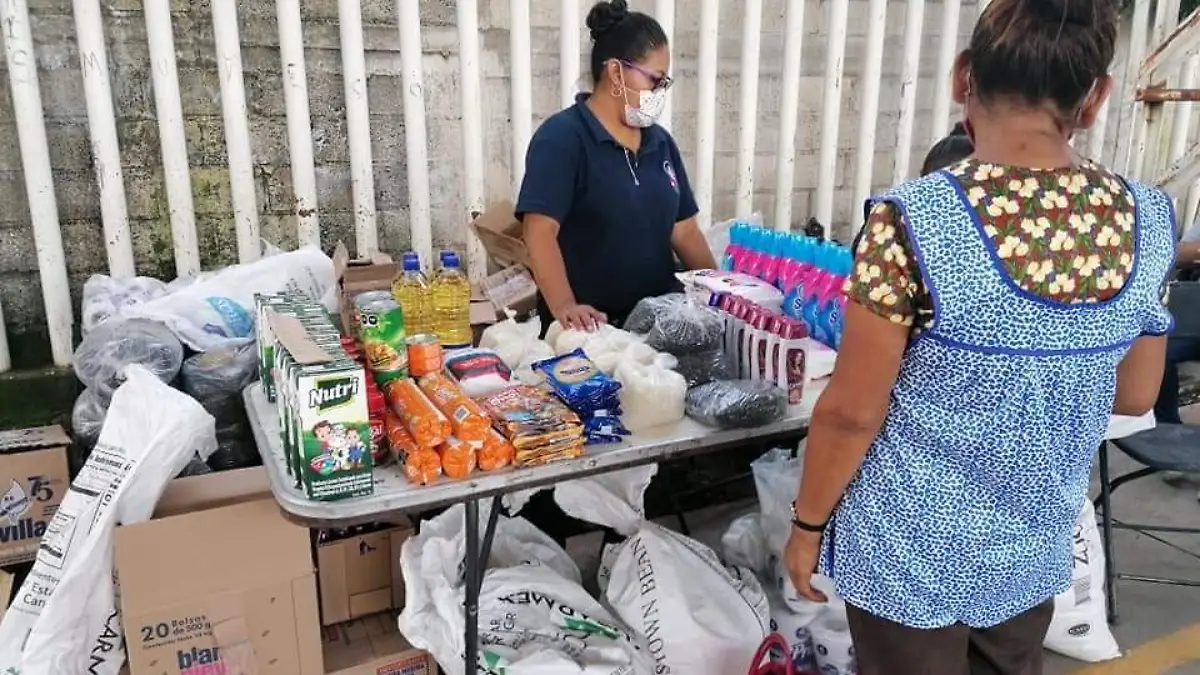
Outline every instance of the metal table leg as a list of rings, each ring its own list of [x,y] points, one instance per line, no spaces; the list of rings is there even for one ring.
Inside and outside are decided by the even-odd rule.
[[[484,574],[492,546],[501,506],[501,496],[495,496],[492,501],[489,517],[481,543],[479,533],[479,501],[473,499],[465,502],[465,567],[464,571],[465,591],[465,633],[464,637],[465,653],[465,666],[464,673],[471,674],[477,671],[479,643],[479,629],[478,625],[479,599]]]

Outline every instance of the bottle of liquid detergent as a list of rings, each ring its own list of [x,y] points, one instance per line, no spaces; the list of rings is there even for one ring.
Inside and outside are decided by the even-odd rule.
[[[821,342],[835,350],[840,347],[844,316],[845,298],[843,288],[846,277],[852,269],[852,257],[849,251],[839,245],[833,259],[832,267],[817,316],[817,330],[822,335]]]
[[[777,285],[784,256],[784,250],[789,238],[785,233],[774,231],[767,231],[765,237],[767,245],[761,264],[760,272],[757,276],[768,284]]]
[[[827,338],[821,331],[819,317],[832,284],[834,266],[836,255],[836,245],[826,241],[821,241],[814,246],[814,268],[804,283],[801,317],[810,336],[817,341],[825,343]]]
[[[745,255],[745,245],[746,233],[749,227],[746,223],[740,222],[735,222],[730,229],[730,241],[723,254],[720,264],[720,268],[724,271],[733,271],[740,263],[741,258]]]
[[[472,346],[472,332],[469,313],[470,307],[470,282],[462,271],[457,254],[444,251],[441,255],[441,270],[431,283],[429,291],[431,319],[432,326],[444,348],[451,349]]]

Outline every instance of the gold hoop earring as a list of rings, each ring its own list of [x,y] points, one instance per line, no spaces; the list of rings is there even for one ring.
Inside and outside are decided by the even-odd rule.
[[[610,95],[615,98],[622,98],[624,95],[624,87],[616,83],[612,83],[610,87]]]

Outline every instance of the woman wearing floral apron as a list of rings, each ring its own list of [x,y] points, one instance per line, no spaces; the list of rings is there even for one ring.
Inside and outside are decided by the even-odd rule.
[[[832,578],[847,607],[861,675],[1031,675],[1041,672],[1041,644],[1051,617],[1053,596],[1070,586],[1071,533],[1087,492],[1093,459],[1111,413],[1139,415],[1155,403],[1171,321],[1160,296],[1174,253],[1172,204],[1165,195],[1076,157],[1068,141],[1076,131],[1090,127],[1113,87],[1107,72],[1114,55],[1118,17],[1117,0],[993,0],[978,21],[969,47],[955,62],[954,91],[976,151],[970,159],[898,187],[873,200],[850,280],[844,336],[836,370],[814,413],[786,561],[796,590],[813,600],[824,599],[809,583],[815,567]]]

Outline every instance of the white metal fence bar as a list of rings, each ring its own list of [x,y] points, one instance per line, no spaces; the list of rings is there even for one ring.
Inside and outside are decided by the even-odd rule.
[[[959,28],[961,9],[961,0],[943,0],[943,9],[938,57],[934,91],[931,134],[931,143],[939,140],[950,131],[951,85],[951,73],[958,50]]]
[[[176,272],[181,277],[192,276],[200,271],[200,266],[190,173],[174,46],[172,23],[169,4],[160,0],[145,0],[143,4],[146,26],[156,113],[163,166],[163,171],[174,249]]]
[[[416,2],[399,2],[398,6],[404,111],[410,234],[412,246],[426,266],[433,266],[432,223],[426,121],[425,95],[423,78],[420,9]]]
[[[0,373],[9,372],[12,368],[12,364],[7,337],[7,333],[4,329],[5,322],[2,304],[0,304]]]
[[[468,216],[473,219],[483,211],[485,205],[484,146],[478,17],[478,0],[457,0],[456,13],[459,43],[460,88],[463,141],[463,196]],[[467,231],[467,245],[468,273],[472,281],[477,282],[487,275],[487,254],[473,232]],[[574,64],[578,69],[578,58]]]
[[[38,81],[37,66],[26,0],[0,0],[0,21],[3,25],[3,38],[24,177],[53,360],[56,366],[70,365],[72,352],[72,309],[42,105]],[[0,344],[0,362],[9,362],[7,341]]]
[[[837,159],[839,144],[839,127],[841,115],[844,55],[848,26],[849,0],[831,0],[828,4],[828,16],[826,40],[826,55],[821,123],[821,137],[818,164],[818,181],[816,197],[815,216],[827,228],[833,228],[834,193],[837,182]]]
[[[526,150],[532,135],[532,84],[530,7],[528,0],[510,0],[510,74],[512,117],[511,127],[512,157],[512,181],[514,196],[519,189],[524,174]]]
[[[675,0],[655,0],[655,16],[663,29],[669,44],[674,49]],[[672,112],[671,95],[668,95],[659,122],[664,129],[671,130],[672,120]]]
[[[89,127],[90,144],[97,181],[109,273],[115,277],[131,277],[136,273],[129,227],[125,186],[118,141],[101,10],[99,0],[74,0],[73,9]]]
[[[563,108],[573,105],[579,78],[581,47],[580,31],[581,19],[579,0],[561,0],[560,5],[560,91]]]
[[[1173,116],[1169,152],[1169,161],[1173,162],[1183,157],[1187,149],[1191,136],[1193,111],[1195,103],[1175,103],[1173,109]],[[1200,83],[1200,53],[1196,53],[1189,58],[1181,70],[1179,81],[1179,88],[1188,89],[1197,87]]]
[[[297,218],[298,241],[302,245],[321,245],[315,167],[303,38],[303,27],[299,0],[275,0],[282,66],[292,184]],[[148,0],[148,3],[162,0]]]
[[[893,184],[899,184],[909,177],[913,142],[917,103],[917,92],[920,76],[920,59],[923,35],[925,0],[907,0],[906,5],[905,32],[900,83],[899,118],[897,128],[897,139],[893,165],[892,180]]]
[[[212,2],[211,6],[217,67],[221,93],[223,124],[227,152],[232,203],[239,261],[244,263],[257,260],[262,252],[250,137],[246,107],[237,8],[234,2]]]
[[[357,253],[362,257],[378,251],[377,217],[375,203],[375,193],[364,45],[360,0],[338,0],[338,14],[345,98],[347,139],[350,156],[351,179]]]
[[[793,187],[796,158],[795,138],[798,124],[804,26],[805,0],[795,0],[786,7],[784,34],[784,51],[782,71],[782,84],[778,147],[775,168],[774,228],[785,231],[791,229]]]
[[[698,221],[704,228],[713,221],[713,194],[716,114],[716,87],[718,64],[719,17],[720,0],[703,0],[700,11],[700,25],[697,86],[698,100],[694,192],[699,209]]]
[[[735,203],[735,215],[740,218],[749,218],[753,211],[755,157],[758,105],[760,42],[762,15],[762,0],[745,0],[742,13],[743,27],[741,43],[740,101],[738,123],[738,140],[736,166]]]
[[[855,209],[864,203],[872,194],[872,180],[875,157],[884,42],[886,37],[887,0],[871,0],[867,14],[868,28],[865,61],[862,77],[858,142],[853,196]]]
[[[1130,38],[1125,77],[1125,88],[1136,93],[1140,79],[1140,67],[1146,53],[1149,30],[1150,8],[1153,0],[1136,0],[1130,23]],[[1124,144],[1120,144],[1120,132],[1118,136],[1117,164],[1120,172],[1132,178],[1137,178],[1132,172],[1135,162],[1134,154],[1140,142],[1139,136],[1143,134],[1142,115],[1142,104],[1134,101],[1127,130],[1118,129],[1125,132]]]

